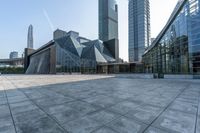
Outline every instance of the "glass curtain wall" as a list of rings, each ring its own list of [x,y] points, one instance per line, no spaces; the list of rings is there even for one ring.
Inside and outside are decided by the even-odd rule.
[[[190,71],[192,71],[194,75],[200,75],[200,11],[199,10],[200,6],[200,0],[189,0],[188,8],[188,12],[190,15],[188,17],[189,21],[188,22],[188,33],[190,37],[189,38],[189,46],[190,64]]]
[[[146,72],[156,73],[177,74],[200,74],[200,25],[199,0],[188,0],[178,14],[162,37],[161,37],[159,42],[143,56],[143,60],[145,65],[145,68]]]
[[[96,71],[96,65],[97,65],[96,61],[86,59],[82,59],[78,56],[65,49],[62,48],[58,45],[56,45],[56,72],[59,73],[95,73]]]

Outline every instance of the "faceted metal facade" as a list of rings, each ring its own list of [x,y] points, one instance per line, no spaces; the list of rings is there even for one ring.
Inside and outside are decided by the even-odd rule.
[[[150,45],[151,41],[150,32],[150,9],[149,0],[129,0],[129,62],[141,62],[142,60],[142,55],[144,54],[145,48],[146,48]]]
[[[178,2],[178,3],[168,22],[164,28],[158,36],[152,45],[145,53],[143,60],[145,65],[146,72],[161,73],[172,74],[187,74],[200,75],[200,0],[182,0]]]
[[[115,60],[113,56],[112,56],[104,45],[102,41],[98,40],[96,40],[80,44],[73,36],[65,36],[67,37],[60,38],[56,40],[55,39],[56,51],[56,71],[59,72],[80,72],[82,68],[83,69],[90,69],[90,71],[95,71],[97,63],[102,63],[115,62]]]
[[[99,39],[103,41],[107,41],[113,39],[118,39],[118,6],[115,0],[99,0]]]

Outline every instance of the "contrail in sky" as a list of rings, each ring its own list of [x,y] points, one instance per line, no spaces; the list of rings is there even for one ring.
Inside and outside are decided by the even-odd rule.
[[[55,29],[53,24],[49,17],[49,16],[46,10],[44,9],[43,8],[43,13],[47,20],[52,31],[52,33]]]

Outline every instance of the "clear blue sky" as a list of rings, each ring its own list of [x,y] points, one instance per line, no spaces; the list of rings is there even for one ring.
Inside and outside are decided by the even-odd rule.
[[[80,35],[91,39],[98,39],[98,0],[1,0],[0,9],[0,38],[1,42],[0,47],[0,58],[8,58],[10,51],[18,51],[21,56],[22,53],[27,44],[27,34],[28,27],[31,23],[34,28],[34,47],[37,48],[46,43],[52,39],[52,30],[57,28],[62,29],[67,31],[72,30],[79,31]],[[178,0],[150,0],[151,4],[151,25],[152,37],[156,36],[165,24],[177,1]],[[120,57],[126,60],[128,59],[128,0],[117,0],[119,7],[119,19],[120,53]]]

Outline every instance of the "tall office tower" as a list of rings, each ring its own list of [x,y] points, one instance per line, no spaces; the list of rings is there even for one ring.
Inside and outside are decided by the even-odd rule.
[[[144,54],[145,48],[146,48],[151,44],[150,29],[150,7],[149,0],[129,0],[129,62],[141,62],[142,60],[142,55]]]
[[[99,0],[99,39],[103,41],[107,41],[113,39],[118,39],[118,6],[115,0]]]
[[[28,35],[27,44],[27,48],[29,48],[33,49],[33,26],[31,24],[28,29]]]

